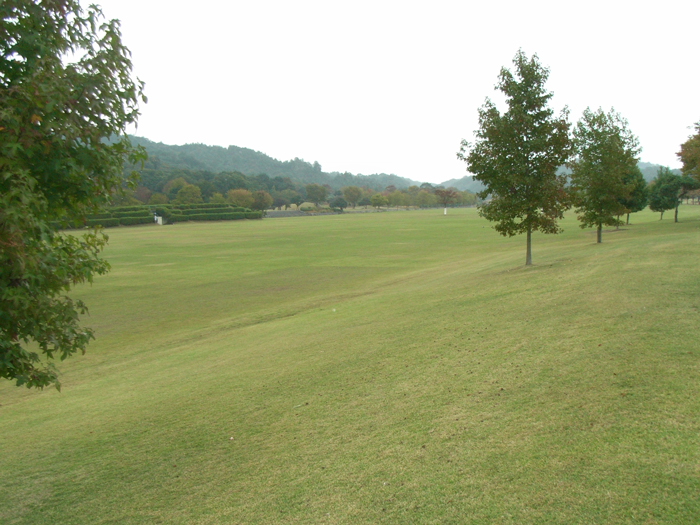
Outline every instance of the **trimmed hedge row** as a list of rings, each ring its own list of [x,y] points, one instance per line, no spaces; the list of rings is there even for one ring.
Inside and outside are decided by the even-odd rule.
[[[111,208],[101,213],[91,215],[86,218],[84,225],[90,227],[101,226],[106,228],[110,227],[154,223],[154,213],[163,218],[165,223],[172,224],[177,222],[196,221],[238,220],[245,219],[262,219],[264,212],[252,210],[227,204],[218,204],[202,203],[185,205],[171,204],[152,206],[145,205],[141,206],[123,206]],[[60,227],[57,223],[56,228]]]
[[[85,221],[85,225],[89,227],[100,226],[107,228],[107,227],[124,226],[153,223],[154,221],[153,216],[144,217],[140,216],[138,217],[104,218],[98,219],[90,218]]]
[[[109,213],[117,213],[134,211],[138,211],[143,209],[147,206],[143,205],[136,205],[134,206],[119,206],[113,207],[109,209]]]
[[[208,209],[217,209],[228,208],[232,206],[227,203],[215,204],[217,203],[199,203],[197,204],[169,204],[161,205],[174,209],[185,210]]]

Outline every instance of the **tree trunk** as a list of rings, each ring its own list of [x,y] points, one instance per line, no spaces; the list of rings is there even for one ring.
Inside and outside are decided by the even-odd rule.
[[[619,230],[619,223],[620,223],[619,219],[619,215],[618,214],[617,219],[616,230]]]
[[[602,243],[602,223],[598,223],[597,234],[597,243]]]
[[[526,252],[526,266],[528,265],[532,265],[531,246],[531,229],[527,230]]]
[[[678,211],[679,205],[677,204],[675,209],[674,222],[677,223],[678,221]]]
[[[631,214],[627,213],[627,217],[626,224],[629,225],[629,219],[630,215]]]
[[[663,217],[664,211],[661,211],[660,220],[663,220]]]

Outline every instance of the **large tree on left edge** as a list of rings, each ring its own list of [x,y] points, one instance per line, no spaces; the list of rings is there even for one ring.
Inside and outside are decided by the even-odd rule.
[[[94,332],[81,326],[79,316],[86,313],[86,305],[65,295],[76,283],[91,282],[94,275],[105,273],[110,266],[98,256],[108,239],[99,229],[78,235],[56,232],[55,225],[79,224],[84,215],[100,210],[123,185],[122,165],[126,161],[133,163],[146,158],[142,150],[133,148],[126,136],[126,127],[137,121],[139,101],[145,102],[142,82],[133,79],[129,50],[122,44],[118,20],[105,21],[98,6],[83,10],[77,0],[3,0],[0,4],[0,377],[28,387],[60,386],[52,358],[63,359],[79,351],[83,353]]]

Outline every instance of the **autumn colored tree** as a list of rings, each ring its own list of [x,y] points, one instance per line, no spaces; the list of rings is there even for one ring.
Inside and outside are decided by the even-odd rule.
[[[64,234],[51,224],[81,225],[87,215],[97,212],[124,191],[123,163],[133,165],[146,159],[143,150],[132,146],[125,129],[138,120],[140,102],[145,102],[142,82],[133,79],[129,50],[121,42],[119,22],[105,21],[98,7],[90,5],[85,11],[77,0],[30,1],[26,0],[2,0],[0,8],[0,377],[28,387],[60,386],[54,358],[62,360],[78,352],[84,353],[90,340],[94,339],[93,331],[80,325],[80,316],[88,312],[85,304],[66,295],[77,283],[92,282],[93,276],[107,272],[110,265],[99,256],[108,238],[100,231]],[[135,182],[135,172],[128,179]]]
[[[479,214],[495,224],[494,228],[502,235],[509,236],[526,233],[526,265],[532,264],[531,247],[531,232],[557,233],[561,231],[558,222],[569,205],[566,189],[566,176],[556,172],[569,158],[571,149],[569,134],[568,109],[564,109],[557,118],[548,104],[553,95],[544,88],[550,70],[540,65],[537,55],[529,59],[521,49],[513,59],[515,72],[502,67],[496,88],[505,95],[508,109],[503,115],[489,98],[479,110],[479,128],[475,133],[476,140],[473,145],[463,139],[458,157],[467,163],[467,168],[486,188],[477,196],[484,201],[479,207]]]
[[[700,181],[700,121],[695,124],[695,131],[697,132],[681,145],[681,149],[677,154],[682,163],[682,174]]]
[[[251,208],[253,204],[254,200],[253,195],[250,191],[243,189],[231,189],[226,194],[226,200],[235,206],[246,208]]]
[[[458,192],[450,188],[446,189],[442,188],[434,189],[434,194],[437,200],[444,208],[444,215],[448,214],[447,213],[447,206],[452,203],[456,201],[459,197]]]

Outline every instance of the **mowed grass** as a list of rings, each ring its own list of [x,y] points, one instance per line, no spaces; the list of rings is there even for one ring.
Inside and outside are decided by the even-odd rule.
[[[700,206],[682,206],[679,225],[646,211],[632,216],[633,225],[604,233],[602,246],[570,216],[560,236],[533,236],[533,267],[524,268],[524,237],[503,239],[473,210],[439,210],[125,228],[109,231],[111,273],[76,291],[91,307],[86,323],[98,333],[87,354],[61,362],[63,392],[21,390],[6,382],[0,385],[0,524],[265,523],[700,523],[700,264]]]

